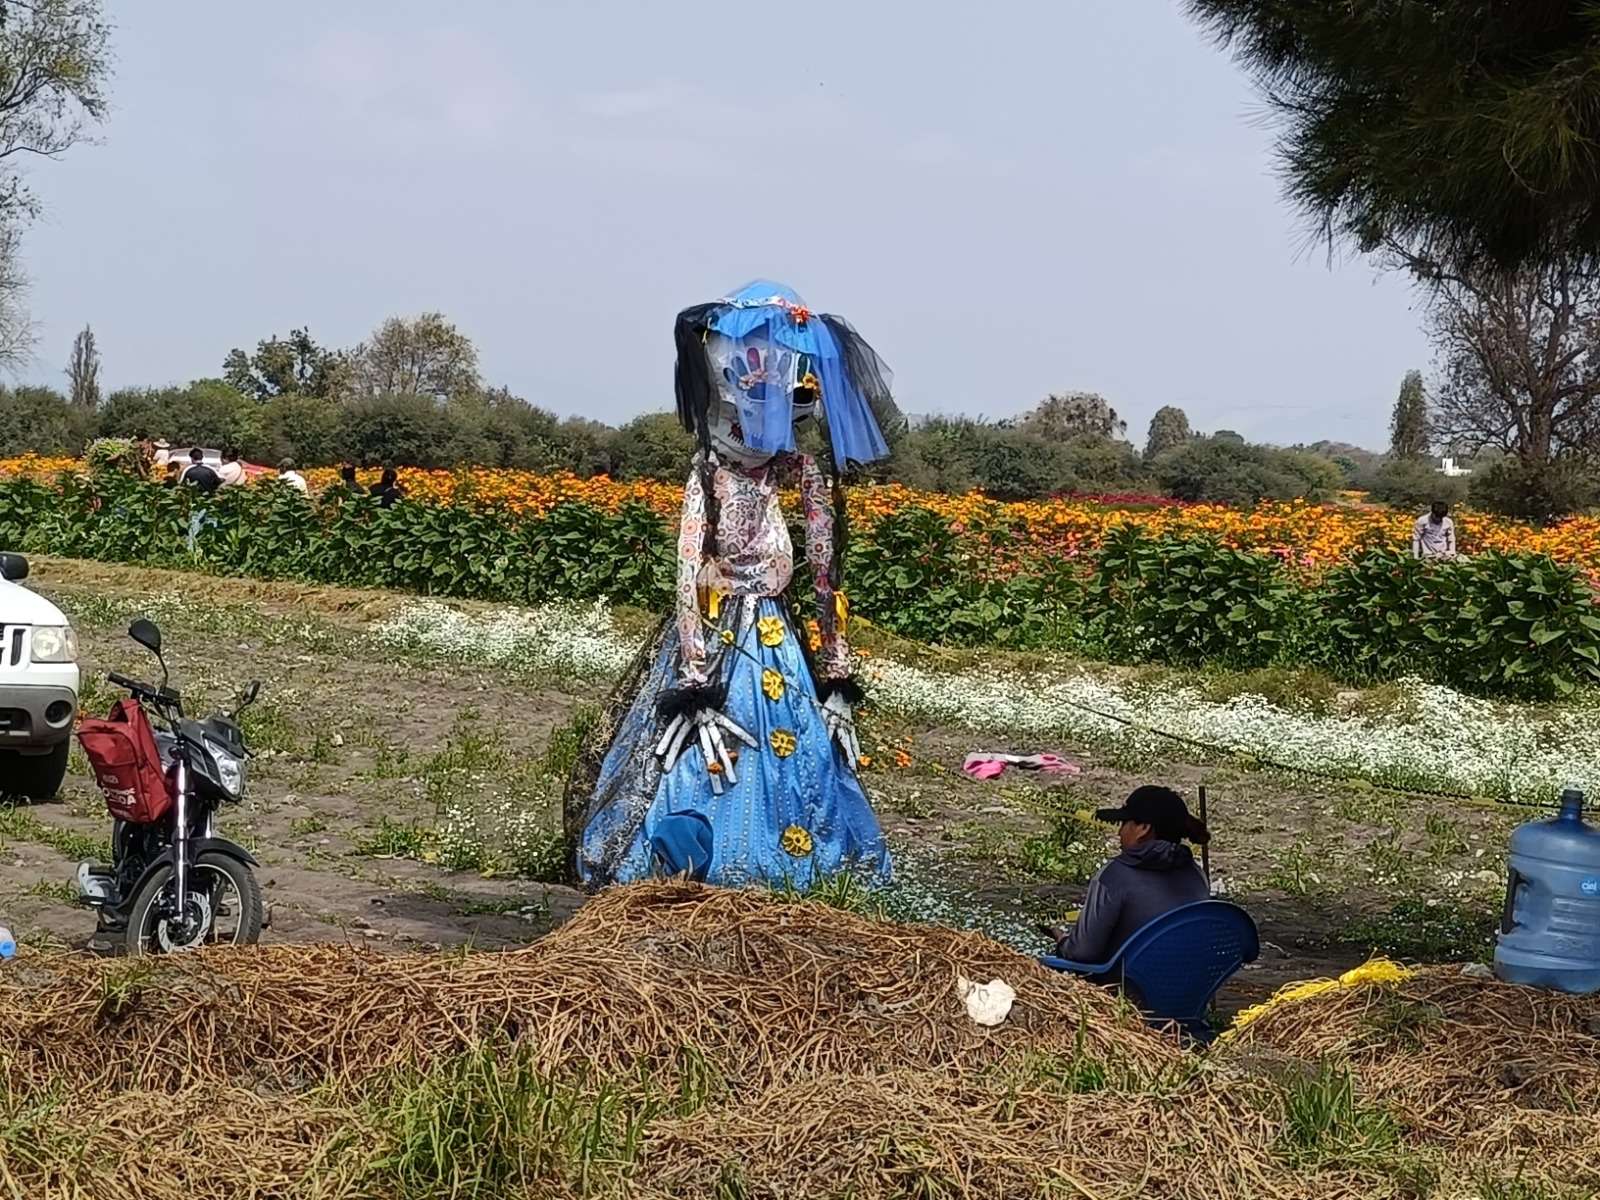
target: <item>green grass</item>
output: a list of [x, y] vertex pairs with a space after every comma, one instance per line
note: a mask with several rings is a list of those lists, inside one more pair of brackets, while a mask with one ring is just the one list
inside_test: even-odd
[[299, 836], [311, 835], [325, 831], [328, 827], [327, 821], [321, 816], [316, 813], [308, 816], [292, 820], [289, 827], [292, 834]]
[[564, 724], [552, 730], [546, 748], [537, 768], [539, 774], [565, 780], [570, 773], [579, 753], [600, 719], [600, 709], [591, 705], [582, 705], [575, 709]]
[[430, 843], [430, 831], [415, 823], [405, 824], [393, 821], [386, 816], [381, 818], [377, 827], [356, 843], [357, 853], [371, 857], [423, 859]]
[[1389, 1111], [1363, 1103], [1349, 1068], [1324, 1063], [1311, 1073], [1287, 1076], [1281, 1095], [1282, 1147], [1287, 1157], [1311, 1167], [1334, 1161], [1348, 1166], [1373, 1157], [1391, 1155], [1400, 1145], [1400, 1127]]
[[22, 808], [0, 806], [0, 847], [9, 838], [48, 846], [69, 859], [76, 861], [89, 860], [102, 862], [110, 859], [109, 842], [41, 822], [32, 812]]
[[1096, 820], [1089, 809], [1075, 809], [1057, 815], [1048, 833], [1027, 838], [1021, 844], [1018, 861], [1020, 866], [1032, 875], [1057, 882], [1075, 884], [1087, 882], [1112, 853], [1108, 834], [1109, 826]]
[[39, 879], [22, 893], [27, 896], [42, 898], [66, 904], [73, 904], [77, 902], [79, 894], [78, 888], [71, 881], [65, 880]]
[[367, 1183], [379, 1192], [406, 1200], [487, 1200], [508, 1195], [570, 1189], [584, 1194], [614, 1186], [638, 1159], [644, 1124], [663, 1102], [652, 1096], [632, 1096], [609, 1084], [591, 1090], [557, 1081], [537, 1069], [526, 1050], [486, 1045], [444, 1061], [428, 1072], [403, 1074], [372, 1103], [371, 1118], [384, 1137], [385, 1147], [367, 1167]]
[[1354, 921], [1339, 934], [1338, 940], [1396, 958], [1424, 962], [1488, 962], [1492, 959], [1499, 914], [1485, 901], [1439, 901], [1434, 904], [1411, 896], [1394, 904], [1388, 911]]
[[1321, 875], [1317, 869], [1319, 865], [1308, 842], [1301, 839], [1276, 855], [1273, 867], [1263, 881], [1264, 886], [1277, 889], [1294, 896], [1305, 896], [1321, 883]]

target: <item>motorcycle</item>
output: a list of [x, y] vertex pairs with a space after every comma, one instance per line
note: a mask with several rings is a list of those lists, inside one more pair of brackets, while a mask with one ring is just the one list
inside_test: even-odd
[[[82, 903], [99, 911], [99, 936], [121, 939], [130, 954], [178, 952], [216, 944], [250, 945], [258, 941], [265, 917], [261, 889], [253, 871], [258, 863], [246, 849], [216, 834], [213, 819], [220, 806], [242, 801], [249, 753], [238, 717], [259, 695], [260, 681], [249, 682], [232, 711], [194, 720], [186, 715], [180, 693], [170, 686], [159, 627], [143, 618], [130, 624], [129, 636], [156, 656], [163, 678], [158, 687], [112, 672], [108, 681], [130, 692], [131, 700], [118, 700], [106, 721], [85, 720], [78, 731], [113, 819], [111, 864], [80, 863], [76, 876]], [[148, 718], [153, 714], [165, 728], [152, 727]]]

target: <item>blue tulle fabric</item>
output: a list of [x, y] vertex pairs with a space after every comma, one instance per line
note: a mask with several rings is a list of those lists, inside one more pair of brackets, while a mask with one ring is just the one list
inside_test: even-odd
[[[836, 460], [867, 463], [888, 457], [889, 449], [869, 404], [851, 375], [843, 350], [827, 323], [815, 314], [800, 323], [792, 311], [804, 304], [792, 287], [769, 281], [754, 281], [723, 298], [728, 307], [711, 322], [711, 329], [776, 362], [785, 351], [804, 356], [821, 383], [822, 406]], [[754, 449], [775, 454], [795, 450], [791, 392], [780, 387], [741, 396], [737, 402], [745, 443]]]
[[[592, 814], [581, 835], [577, 862], [580, 879], [588, 886], [639, 881], [662, 873], [650, 843], [664, 817], [692, 811], [710, 822], [713, 845], [708, 881], [727, 886], [754, 884], [805, 889], [815, 881], [847, 871], [858, 873], [868, 885], [888, 881], [892, 870], [884, 837], [861, 785], [826, 732], [808, 669], [784, 606], [772, 599], [761, 599], [758, 615], [783, 622], [784, 637], [777, 646], [764, 645], [753, 623], [727, 651], [728, 714], [756, 738], [756, 748], [739, 745], [738, 782], [715, 796], [699, 749], [686, 750], [670, 773], [650, 769], [661, 728], [656, 706], [663, 692], [675, 685], [680, 646], [675, 631], [668, 634], [604, 757], [596, 793], [608, 800]], [[762, 689], [764, 671], [775, 671], [784, 681], [783, 694], [775, 701]], [[633, 800], [640, 781], [654, 781], [651, 794]]]

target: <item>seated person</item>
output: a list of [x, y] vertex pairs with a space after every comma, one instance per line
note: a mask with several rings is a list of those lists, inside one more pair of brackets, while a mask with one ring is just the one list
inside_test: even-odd
[[1120, 808], [1099, 810], [1094, 814], [1100, 820], [1119, 823], [1120, 853], [1104, 865], [1091, 880], [1079, 918], [1070, 930], [1052, 927], [1047, 932], [1057, 940], [1056, 956], [1076, 962], [1093, 964], [1108, 961], [1132, 934], [1158, 916], [1184, 905], [1210, 898], [1209, 883], [1184, 839], [1203, 845], [1210, 838], [1204, 823], [1190, 815], [1181, 796], [1167, 787], [1143, 786], [1134, 790]]

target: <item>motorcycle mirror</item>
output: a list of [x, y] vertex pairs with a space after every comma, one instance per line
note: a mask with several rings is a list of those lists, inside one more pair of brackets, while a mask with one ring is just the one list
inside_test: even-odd
[[133, 621], [128, 628], [128, 634], [136, 642], [160, 657], [163, 638], [158, 626], [148, 619], [140, 618]]
[[0, 554], [0, 577], [8, 581], [19, 582], [26, 579], [29, 574], [29, 562], [22, 554], [6, 552]]
[[251, 704], [257, 699], [261, 688], [261, 680], [251, 680], [243, 690], [238, 707], [242, 709]]

